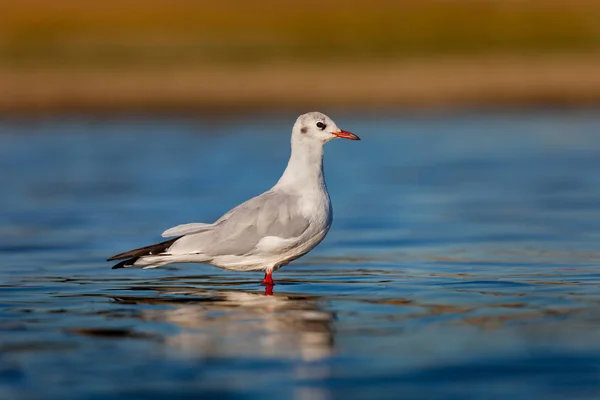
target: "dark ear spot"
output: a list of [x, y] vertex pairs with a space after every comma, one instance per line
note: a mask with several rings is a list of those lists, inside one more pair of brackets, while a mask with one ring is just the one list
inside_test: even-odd
[[301, 133], [305, 134], [306, 132], [307, 134], [308, 128], [306, 127], [302, 127], [301, 129]]

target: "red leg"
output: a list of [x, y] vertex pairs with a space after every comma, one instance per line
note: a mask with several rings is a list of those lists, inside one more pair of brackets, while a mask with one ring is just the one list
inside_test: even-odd
[[273, 285], [266, 285], [265, 288], [264, 295], [267, 296], [273, 296]]
[[272, 278], [272, 271], [270, 270], [266, 272], [265, 271], [265, 276], [263, 280], [263, 284], [266, 285], [270, 286], [274, 286], [275, 284]]
[[263, 284], [265, 285], [265, 290], [264, 295], [267, 296], [272, 296], [273, 294], [273, 288], [275, 284], [272, 278], [272, 271], [267, 271], [263, 280]]

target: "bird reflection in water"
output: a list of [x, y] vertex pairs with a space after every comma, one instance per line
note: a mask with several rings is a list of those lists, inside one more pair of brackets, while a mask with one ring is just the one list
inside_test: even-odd
[[181, 332], [166, 337], [164, 341], [168, 347], [184, 356], [195, 357], [229, 357], [250, 356], [273, 357], [298, 357], [305, 361], [314, 361], [326, 358], [332, 354], [334, 345], [334, 336], [333, 323], [335, 316], [333, 312], [321, 310], [318, 299], [313, 297], [273, 294], [273, 285], [266, 285], [264, 294], [237, 290], [225, 290], [221, 291], [172, 288], [156, 288], [169, 297], [159, 296], [155, 298], [128, 297], [115, 299], [120, 302], [131, 304], [170, 304], [175, 307], [164, 309], [150, 309], [142, 311], [142, 318], [147, 321], [172, 323], [181, 328]]

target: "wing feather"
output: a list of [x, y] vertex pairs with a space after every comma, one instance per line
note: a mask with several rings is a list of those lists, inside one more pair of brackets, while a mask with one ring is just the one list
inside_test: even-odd
[[214, 224], [198, 223], [189, 223], [187, 224], [183, 224], [170, 228], [166, 230], [162, 233], [162, 237], [169, 237], [186, 235], [200, 232], [208, 230], [212, 228]]
[[[225, 255], [245, 255], [253, 252], [263, 238], [271, 236], [286, 239], [300, 236], [310, 226], [310, 221], [301, 214], [298, 196], [282, 192], [268, 191], [261, 195], [253, 198], [233, 209], [207, 229], [187, 235], [178, 240], [170, 250], [174, 253], [183, 252], [199, 252], [213, 257]], [[175, 232], [181, 232], [168, 230], [169, 234]]]

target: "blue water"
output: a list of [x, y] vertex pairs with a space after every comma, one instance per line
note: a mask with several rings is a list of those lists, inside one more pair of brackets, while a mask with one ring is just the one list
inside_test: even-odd
[[436, 114], [331, 114], [340, 127], [361, 135], [362, 142], [338, 141], [327, 144], [325, 160], [326, 177], [334, 208], [334, 224], [325, 241], [310, 254], [275, 273], [274, 296], [265, 296], [260, 274], [230, 272], [203, 265], [177, 265], [155, 270], [111, 270], [106, 256], [157, 241], [165, 228], [191, 221], [213, 221], [234, 205], [271, 187], [286, 164], [292, 115], [199, 118], [121, 117], [10, 119], [0, 122], [0, 399], [140, 399], [234, 397], [253, 399], [278, 398], [321, 399], [339, 398], [516, 399], [600, 398], [600, 113], [593, 110]]

